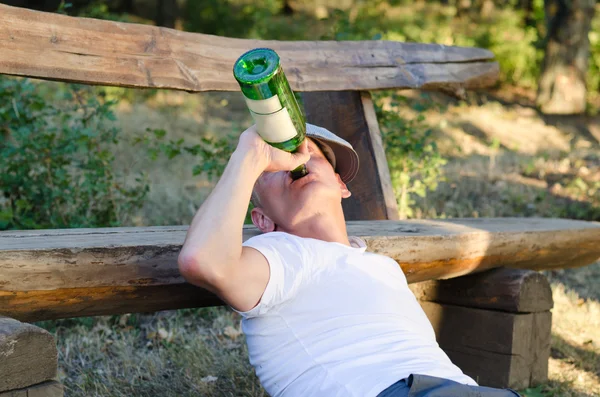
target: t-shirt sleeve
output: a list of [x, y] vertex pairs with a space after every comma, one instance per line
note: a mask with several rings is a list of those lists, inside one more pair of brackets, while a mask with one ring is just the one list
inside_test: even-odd
[[247, 318], [263, 315], [267, 313], [277, 306], [292, 298], [297, 292], [306, 278], [306, 268], [304, 264], [309, 263], [310, 259], [309, 251], [301, 238], [281, 232], [272, 232], [250, 238], [243, 245], [257, 250], [266, 258], [270, 268], [269, 280], [258, 304], [252, 310], [238, 313]]

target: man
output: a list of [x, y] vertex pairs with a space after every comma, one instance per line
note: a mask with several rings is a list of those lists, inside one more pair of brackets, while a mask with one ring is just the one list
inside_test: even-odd
[[[358, 397], [421, 396], [516, 396], [515, 392], [480, 387], [453, 364], [437, 344], [432, 327], [409, 288], [401, 268], [391, 258], [367, 252], [364, 242], [347, 234], [341, 201], [351, 195], [346, 185], [358, 172], [358, 156], [349, 143], [323, 128], [308, 124], [306, 140], [296, 154], [287, 153], [265, 144], [253, 126], [243, 133], [221, 179], [193, 219], [179, 258], [180, 271], [189, 282], [212, 291], [243, 316], [242, 327], [247, 339], [250, 359], [263, 386], [272, 396], [354, 396]], [[242, 243], [242, 227], [250, 197], [256, 205], [251, 214], [253, 222], [263, 233]], [[289, 171], [305, 163], [309, 174], [297, 180], [292, 180]]]

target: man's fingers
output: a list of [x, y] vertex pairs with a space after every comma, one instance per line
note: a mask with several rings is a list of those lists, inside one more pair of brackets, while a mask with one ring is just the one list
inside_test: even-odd
[[310, 156], [307, 141], [306, 138], [298, 148], [296, 152], [292, 154], [294, 162], [296, 163], [296, 166], [307, 163], [310, 159]]
[[298, 148], [297, 153], [304, 153], [308, 154], [309, 153], [308, 146], [308, 140], [306, 139], [304, 139]]

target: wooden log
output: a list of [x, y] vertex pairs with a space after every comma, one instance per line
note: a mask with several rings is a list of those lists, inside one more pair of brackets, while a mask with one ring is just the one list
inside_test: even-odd
[[232, 71], [234, 61], [245, 51], [257, 47], [271, 47], [280, 54], [283, 66], [294, 91], [359, 90], [402, 88], [447, 89], [461, 91], [465, 89], [491, 85], [497, 80], [499, 68], [490, 51], [474, 48], [451, 47], [435, 44], [421, 44], [380, 41], [346, 42], [325, 41], [319, 42], [298, 41], [292, 42], [234, 39], [202, 34], [190, 33], [153, 26], [73, 17], [12, 7], [0, 4], [0, 73], [82, 83], [145, 88], [167, 88], [194, 92], [220, 90], [238, 91], [239, 87], [233, 78]]
[[398, 211], [389, 173], [388, 166], [375, 113], [374, 107], [369, 94], [352, 91], [347, 92], [334, 91], [306, 93], [303, 95], [307, 121], [325, 127], [350, 142], [359, 155], [360, 163], [359, 171], [355, 179], [347, 185], [352, 193], [351, 197], [342, 201], [345, 216], [347, 220], [398, 220]]
[[458, 366], [464, 373], [470, 376], [479, 384], [483, 386], [502, 388], [509, 387], [508, 385], [515, 384], [517, 389], [522, 385], [528, 385], [526, 364], [520, 357], [476, 349], [453, 350], [446, 347], [443, 349], [454, 364]]
[[551, 313], [547, 311], [536, 313], [507, 313], [498, 311], [477, 309], [426, 302], [420, 302], [434, 329], [439, 345], [449, 356], [453, 362], [482, 385], [494, 387], [508, 387], [521, 389], [546, 380], [550, 347]]
[[[0, 232], [0, 314], [27, 321], [101, 314], [113, 314], [117, 305], [120, 312], [128, 312], [210, 305], [217, 301], [212, 295], [197, 287], [193, 299], [178, 272], [176, 261], [187, 227], [120, 228], [10, 231]], [[556, 219], [502, 218], [498, 219], [458, 219], [434, 221], [359, 221], [347, 223], [349, 234], [364, 238], [370, 251], [389, 256], [398, 262], [410, 282], [455, 277], [500, 266], [537, 269], [588, 265], [600, 257], [600, 223]], [[143, 302], [150, 296], [166, 287], [164, 294], [149, 306]], [[243, 235], [245, 240], [258, 233], [254, 227], [246, 227]]]
[[13, 317], [23, 321], [31, 322], [54, 319], [101, 315], [112, 315], [139, 312], [154, 312], [162, 310], [219, 306], [224, 304], [219, 298], [205, 290], [181, 281], [176, 283], [152, 286], [146, 285], [134, 285], [115, 287], [62, 288], [49, 290], [15, 291], [6, 291], [0, 290], [0, 314], [10, 313]]
[[531, 359], [529, 386], [536, 386], [548, 380], [548, 364], [550, 356], [551, 344], [552, 312], [548, 311], [533, 313], [532, 327], [534, 331], [532, 337], [530, 344], [530, 361]]
[[0, 392], [0, 397], [64, 397], [64, 388], [59, 382], [55, 381], [50, 381], [46, 382], [25, 388], [3, 392]]
[[416, 297], [420, 300], [460, 306], [498, 310], [515, 313], [525, 313], [547, 311], [553, 307], [552, 291], [546, 278], [541, 274], [535, 271], [520, 269], [499, 268], [480, 273], [446, 280], [433, 280], [412, 284], [410, 287]]
[[24, 388], [52, 379], [57, 376], [57, 359], [58, 355], [53, 336], [45, 330], [29, 324], [25, 324], [10, 318], [0, 317], [0, 392]]

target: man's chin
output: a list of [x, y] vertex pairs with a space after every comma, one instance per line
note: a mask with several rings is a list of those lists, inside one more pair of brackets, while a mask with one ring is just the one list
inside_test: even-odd
[[313, 181], [309, 181], [300, 187], [293, 193], [293, 197], [296, 202], [295, 204], [300, 208], [307, 205], [325, 205], [330, 202], [335, 203], [337, 200], [339, 203], [339, 197], [336, 197], [336, 191], [329, 186], [322, 183], [314, 179]]

